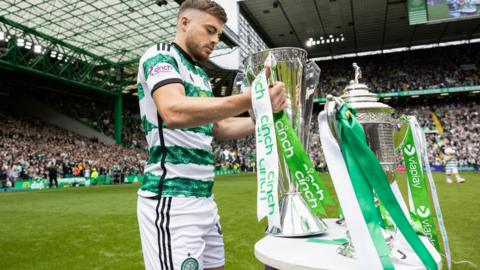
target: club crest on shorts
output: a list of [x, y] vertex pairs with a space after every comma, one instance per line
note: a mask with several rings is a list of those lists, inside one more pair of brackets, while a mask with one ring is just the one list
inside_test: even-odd
[[190, 257], [186, 259], [185, 259], [182, 264], [181, 266], [181, 270], [197, 270], [199, 269], [199, 265], [197, 260], [194, 258]]

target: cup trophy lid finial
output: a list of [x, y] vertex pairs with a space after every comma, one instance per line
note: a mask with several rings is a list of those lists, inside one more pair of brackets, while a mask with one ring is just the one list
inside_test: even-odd
[[376, 94], [370, 92], [367, 85], [359, 82], [359, 79], [362, 78], [362, 73], [361, 68], [355, 63], [352, 64], [354, 71], [354, 79], [350, 81], [349, 85], [346, 86], [344, 93], [341, 97], [344, 101], [349, 103], [352, 107], [356, 109], [361, 108], [389, 108], [391, 107], [378, 101], [379, 99]]

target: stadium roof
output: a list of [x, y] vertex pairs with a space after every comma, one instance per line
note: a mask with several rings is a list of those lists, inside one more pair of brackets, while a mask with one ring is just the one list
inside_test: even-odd
[[[2, 0], [0, 4], [0, 67], [27, 72], [71, 82], [80, 86], [85, 86], [106, 92], [118, 93], [127, 86], [135, 83], [138, 60], [147, 47], [155, 43], [173, 40], [176, 29], [176, 15], [181, 1], [125, 0], [89, 0], [79, 1], [57, 0]], [[238, 37], [226, 26], [217, 49], [238, 46]], [[216, 71], [213, 65], [212, 72]]]
[[[176, 13], [181, 0], [170, 0], [160, 6], [153, 0], [90, 0], [80, 1], [58, 0], [2, 0], [0, 4], [0, 68], [28, 72], [38, 75], [117, 94], [129, 85], [131, 90], [134, 85], [138, 59], [145, 49], [153, 43], [172, 40], [175, 32]], [[239, 2], [243, 11], [270, 47], [294, 46], [307, 48], [310, 57], [329, 56], [447, 41], [476, 38], [480, 37], [480, 19], [428, 25], [409, 26], [405, 0], [331, 0], [327, 1], [309, 0], [247, 0]], [[238, 45], [238, 36], [226, 27], [219, 49]], [[336, 39], [344, 41], [306, 47], [308, 38], [330, 38], [330, 34]], [[223, 72], [211, 64], [210, 76], [217, 79]]]
[[[473, 19], [435, 24], [409, 25], [407, 6], [407, 0], [331, 0], [327, 1], [309, 0], [277, 0], [273, 1], [257, 0], [240, 1], [241, 8], [270, 47], [296, 46], [307, 49], [310, 57], [330, 56], [396, 48], [458, 40], [468, 40], [480, 37], [480, 19]], [[325, 40], [334, 38], [334, 42], [326, 42], [307, 47], [307, 41], [311, 38], [319, 40], [321, 36]]]
[[153, 0], [95, 0], [75, 1], [57, 0], [53, 1], [45, 0], [5, 0], [0, 2], [0, 15], [14, 24], [19, 24], [88, 52], [93, 55], [103, 58], [111, 63], [119, 63], [137, 60], [147, 47], [155, 42], [172, 40], [175, 34], [176, 17], [179, 6], [177, 2], [169, 2], [165, 5], [157, 6]]

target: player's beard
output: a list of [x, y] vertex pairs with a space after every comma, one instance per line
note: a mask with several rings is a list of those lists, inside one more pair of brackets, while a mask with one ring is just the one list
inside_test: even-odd
[[208, 54], [202, 54], [202, 52], [204, 49], [204, 48], [200, 42], [196, 42], [194, 38], [187, 38], [186, 41], [186, 46], [188, 51], [195, 60], [200, 62], [208, 60], [209, 56]]

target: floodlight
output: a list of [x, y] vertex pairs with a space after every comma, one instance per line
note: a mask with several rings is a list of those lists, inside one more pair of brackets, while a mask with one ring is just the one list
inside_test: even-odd
[[34, 45], [34, 53], [41, 53], [42, 51], [42, 46], [40, 45]]
[[21, 38], [17, 39], [17, 46], [20, 47], [24, 47], [25, 45], [25, 40]]

